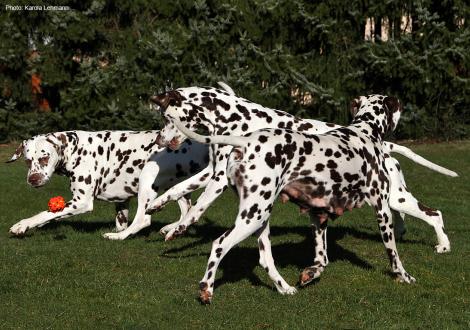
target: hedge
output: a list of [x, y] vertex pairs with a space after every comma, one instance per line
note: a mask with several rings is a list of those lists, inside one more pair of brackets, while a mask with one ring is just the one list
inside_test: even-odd
[[[470, 132], [470, 51], [469, 6], [466, 1], [411, 0], [406, 2], [350, 0], [347, 7], [343, 1], [263, 0], [165, 1], [161, 0], [117, 1], [50, 1], [48, 5], [68, 5], [71, 11], [13, 11], [2, 8], [0, 14], [0, 141], [5, 142], [44, 132], [71, 129], [146, 129], [159, 127], [158, 115], [150, 111], [147, 100], [150, 95], [172, 88], [195, 85], [215, 85], [217, 81], [225, 81], [240, 95], [265, 105], [285, 110], [296, 115], [344, 124], [349, 121], [348, 104], [355, 96], [373, 93], [396, 95], [403, 101], [405, 108], [396, 138], [430, 138], [447, 139], [468, 137]], [[369, 33], [365, 24], [372, 19], [375, 30]]]

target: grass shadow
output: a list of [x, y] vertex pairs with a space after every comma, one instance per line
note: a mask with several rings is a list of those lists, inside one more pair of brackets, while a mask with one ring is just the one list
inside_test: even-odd
[[[271, 226], [271, 237], [281, 236], [287, 234], [296, 234], [304, 238], [300, 241], [274, 244], [272, 248], [276, 266], [281, 268], [293, 266], [300, 270], [313, 264], [314, 241], [309, 227], [293, 226], [289, 227]], [[258, 265], [259, 253], [257, 247], [238, 247], [231, 250], [218, 267], [222, 270], [223, 276], [216, 281], [215, 288], [225, 283], [234, 283], [246, 279], [253, 285], [274, 288], [259, 279], [254, 270]], [[336, 226], [328, 228], [327, 242], [328, 246], [328, 256], [331, 263], [339, 260], [348, 262], [363, 269], [373, 269], [371, 265], [356, 254], [338, 244], [339, 240], [346, 236], [351, 236], [374, 241], [381, 242], [380, 236], [348, 227]], [[183, 253], [186, 251], [190, 251], [197, 246], [210, 243], [228, 229], [206, 218], [203, 223], [193, 227], [188, 232], [186, 236], [199, 238], [197, 240], [177, 247], [173, 247], [163, 250], [161, 256], [167, 258], [188, 258], [202, 255], [198, 253]], [[205, 255], [209, 256], [209, 250]]]
[[[272, 248], [276, 266], [281, 268], [293, 266], [301, 270], [313, 263], [314, 243], [310, 226], [271, 226], [271, 233], [273, 237], [289, 234], [295, 234], [304, 238], [300, 241], [274, 244]], [[259, 254], [257, 247], [236, 247], [224, 258], [220, 265], [223, 275], [215, 283], [215, 287], [228, 283], [235, 283], [247, 279], [252, 285], [263, 286], [275, 290], [273, 286], [261, 281], [255, 272], [255, 267], [259, 266], [258, 260]], [[346, 261], [357, 267], [368, 270], [373, 268], [369, 263], [361, 258], [355, 253], [339, 245], [338, 241], [347, 236], [382, 243], [379, 233], [373, 233], [337, 224], [329, 227], [327, 236], [328, 256], [330, 262]], [[173, 247], [168, 243], [168, 248], [161, 252], [161, 256], [165, 258], [188, 258], [200, 256], [201, 252], [193, 252], [196, 247], [210, 243], [227, 230], [227, 226], [221, 226], [205, 216], [201, 223], [191, 227], [184, 236], [191, 241], [177, 247]], [[78, 232], [91, 233], [102, 231], [113, 231], [115, 222], [76, 220], [51, 223], [37, 230], [52, 232], [58, 228], [64, 226], [68, 227]], [[152, 224], [135, 235], [137, 237], [148, 237], [151, 233], [159, 231], [167, 222], [152, 221]], [[57, 233], [51, 238], [55, 240], [66, 240], [67, 236], [62, 233]], [[157, 238], [146, 239], [146, 243], [153, 243], [164, 240], [158, 235]], [[425, 244], [424, 242], [413, 240], [404, 240], [404, 242]], [[209, 256], [209, 251], [204, 255]], [[26, 237], [31, 236], [27, 232]], [[314, 281], [311, 285], [319, 281]]]

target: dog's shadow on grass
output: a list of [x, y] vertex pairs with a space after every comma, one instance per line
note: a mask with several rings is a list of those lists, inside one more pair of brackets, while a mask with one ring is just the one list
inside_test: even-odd
[[[280, 268], [293, 266], [301, 270], [313, 264], [314, 252], [314, 242], [311, 230], [308, 226], [302, 227], [297, 226], [287, 227], [271, 226], [271, 237], [282, 236], [286, 234], [296, 234], [303, 238], [299, 241], [273, 244], [272, 249], [276, 266]], [[215, 287], [228, 283], [238, 282], [244, 279], [248, 279], [252, 285], [273, 288], [259, 279], [254, 270], [258, 267], [259, 253], [257, 247], [235, 247], [225, 256], [219, 268], [223, 272], [223, 276], [215, 282]], [[333, 262], [343, 260], [363, 269], [372, 269], [371, 265], [356, 254], [338, 244], [339, 240], [346, 236], [350, 236], [373, 241], [382, 242], [380, 236], [361, 231], [349, 227], [335, 226], [328, 228], [327, 241], [327, 250], [329, 261]], [[183, 253], [199, 245], [210, 243], [222, 234], [228, 228], [219, 226], [205, 218], [204, 224], [200, 224], [194, 227], [185, 235], [200, 238], [197, 240], [175, 248], [169, 248], [162, 252], [162, 256], [169, 258], [180, 258], [200, 256], [200, 253]]]
[[[307, 226], [292, 226], [282, 227], [273, 225], [271, 229], [271, 237], [282, 236], [288, 234], [296, 234], [303, 238], [299, 241], [284, 243], [274, 243], [272, 249], [276, 266], [281, 268], [293, 266], [301, 270], [313, 264], [314, 250], [314, 243], [311, 229]], [[223, 276], [215, 282], [215, 287], [219, 286], [225, 283], [233, 283], [248, 279], [252, 285], [274, 288], [259, 279], [254, 270], [258, 267], [259, 253], [257, 247], [234, 247], [225, 257], [218, 268], [223, 272]], [[382, 243], [379, 233], [375, 234], [336, 224], [328, 227], [327, 238], [327, 254], [330, 262], [345, 261], [363, 269], [369, 269], [373, 268], [368, 262], [362, 259], [355, 253], [339, 245], [338, 241], [347, 236]], [[221, 226], [205, 217], [199, 224], [191, 227], [185, 235], [191, 241], [177, 247], [171, 247], [171, 243], [165, 243], [168, 248], [161, 252], [161, 256], [167, 258], [188, 258], [200, 256], [201, 252], [194, 252], [193, 249], [199, 246], [208, 244], [217, 238], [229, 228]], [[61, 226], [67, 226], [78, 232], [95, 233], [101, 231], [113, 231], [114, 222], [90, 221], [77, 220], [79, 221], [67, 221], [51, 223], [40, 230], [54, 231]], [[153, 221], [151, 225], [138, 233], [136, 237], [149, 236], [150, 233], [158, 232], [166, 223]], [[155, 243], [163, 240], [162, 236], [157, 238], [147, 239], [146, 243]], [[64, 234], [58, 234], [53, 239], [62, 240], [67, 239]], [[413, 240], [403, 240], [407, 242], [426, 244], [424, 242]], [[210, 247], [206, 254], [208, 256], [210, 251]]]
[[66, 227], [71, 228], [74, 232], [93, 233], [98, 232], [103, 230], [106, 231], [110, 231], [110, 232], [114, 230], [114, 221], [107, 222], [97, 221], [75, 220], [62, 220], [54, 222], [48, 224], [43, 227], [36, 229], [42, 231], [55, 231], [62, 227]]

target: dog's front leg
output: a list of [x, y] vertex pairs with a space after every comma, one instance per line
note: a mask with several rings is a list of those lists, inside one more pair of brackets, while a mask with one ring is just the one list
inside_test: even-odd
[[275, 266], [273, 257], [270, 239], [270, 233], [269, 222], [265, 221], [262, 228], [257, 231], [259, 251], [260, 256], [259, 263], [266, 271], [276, 287], [277, 290], [282, 294], [293, 294], [297, 292], [296, 288], [289, 285], [279, 273]]
[[209, 181], [213, 173], [212, 166], [208, 166], [200, 172], [193, 176], [177, 184], [169, 189], [164, 193], [154, 200], [149, 202], [149, 204], [147, 207], [146, 212], [149, 213], [160, 210], [169, 202], [174, 200], [178, 200], [184, 196], [198, 189], [205, 187]]
[[379, 227], [381, 236], [386, 249], [387, 254], [389, 258], [392, 269], [393, 274], [397, 276], [398, 281], [403, 282], [409, 283], [413, 283], [417, 280], [410, 275], [406, 272], [399, 258], [396, 246], [392, 218], [392, 213], [385, 199], [382, 199], [373, 204], [375, 208]]
[[[391, 192], [389, 200], [389, 206], [399, 214], [407, 214], [424, 221], [433, 227], [436, 233], [438, 241], [438, 245], [435, 246], [436, 252], [441, 253], [450, 252], [450, 242], [444, 230], [444, 224], [441, 212], [433, 208], [427, 207], [416, 199], [407, 188], [405, 182], [401, 169], [397, 160], [390, 157], [386, 159], [387, 170], [389, 171], [391, 186]], [[402, 221], [395, 221], [394, 218], [395, 230], [395, 234], [399, 233], [402, 234], [405, 230], [397, 230], [397, 223], [399, 226]]]
[[[199, 197], [195, 205], [191, 207], [185, 217], [179, 221], [175, 224], [172, 224], [172, 229], [168, 231], [165, 237], [165, 241], [171, 240], [185, 233], [188, 227], [198, 221], [200, 217], [207, 209], [218, 196], [220, 196], [225, 189], [228, 185], [228, 180], [224, 171], [221, 175], [217, 176], [211, 180], [204, 191]], [[220, 171], [215, 173], [221, 173]], [[164, 230], [162, 228], [161, 232]]]
[[[262, 230], [268, 220], [274, 198], [268, 201], [264, 200], [259, 203], [253, 202], [249, 202], [250, 196], [246, 199], [241, 198], [238, 215], [233, 229], [229, 230], [223, 234], [213, 242], [205, 274], [199, 285], [199, 296], [202, 303], [207, 304], [212, 301], [216, 272], [219, 264], [223, 258], [229, 251], [229, 250], [254, 233], [264, 233], [266, 239], [269, 240], [267, 236], [268, 232]], [[285, 281], [281, 282], [279, 278], [276, 286], [282, 294], [292, 294], [296, 292], [295, 289], [286, 284], [284, 285]], [[252, 214], [254, 210], [260, 210], [261, 214], [258, 216], [253, 215], [258, 213]]]
[[93, 199], [89, 198], [85, 199], [82, 195], [78, 200], [75, 196], [71, 201], [67, 202], [65, 207], [62, 211], [56, 212], [44, 211], [30, 218], [22, 220], [17, 223], [10, 228], [10, 233], [14, 235], [20, 235], [24, 234], [27, 230], [32, 228], [42, 226], [48, 223], [53, 220], [59, 220], [75, 215], [91, 211], [93, 208]]

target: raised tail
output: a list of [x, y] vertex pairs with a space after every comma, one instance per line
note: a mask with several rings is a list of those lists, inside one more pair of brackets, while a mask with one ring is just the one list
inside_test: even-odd
[[384, 145], [388, 148], [390, 152], [394, 152], [402, 155], [423, 166], [440, 173], [449, 176], [453, 177], [457, 177], [459, 175], [455, 172], [450, 170], [436, 164], [430, 161], [415, 153], [410, 149], [406, 147], [389, 142], [384, 142]]
[[173, 118], [174, 123], [179, 130], [189, 138], [194, 140], [200, 143], [207, 144], [219, 144], [243, 147], [250, 141], [250, 138], [241, 136], [228, 136], [222, 135], [208, 136], [204, 136], [194, 132], [185, 127], [183, 123]]
[[235, 93], [231, 87], [227, 84], [224, 82], [218, 81], [220, 82], [217, 82], [218, 85], [227, 92], [232, 95], [235, 95]]

